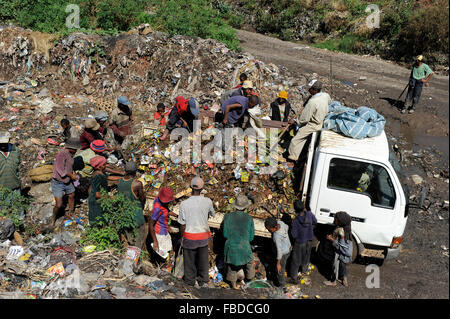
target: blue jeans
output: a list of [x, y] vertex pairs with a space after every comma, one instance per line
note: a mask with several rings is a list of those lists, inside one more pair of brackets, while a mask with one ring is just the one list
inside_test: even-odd
[[412, 99], [412, 104], [410, 108], [411, 109], [415, 109], [415, 108], [418, 103], [419, 102], [423, 86], [423, 82], [421, 80], [417, 80], [413, 78], [409, 78], [409, 84], [407, 96], [407, 101], [411, 101]]

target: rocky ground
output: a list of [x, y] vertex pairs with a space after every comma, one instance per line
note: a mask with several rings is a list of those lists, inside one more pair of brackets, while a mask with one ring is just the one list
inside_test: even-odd
[[[75, 34], [54, 42], [45, 35], [14, 27], [0, 28], [0, 129], [9, 130], [22, 151], [21, 171], [35, 201], [27, 217], [39, 229], [48, 223], [51, 214], [52, 198], [48, 183], [31, 183], [26, 173], [32, 168], [52, 161], [60, 146], [49, 145], [46, 137], [58, 135], [60, 119], [65, 115], [80, 128], [86, 116], [100, 109], [110, 111], [117, 95], [127, 95], [135, 106], [135, 140], [129, 143], [134, 156], [141, 157], [146, 151], [158, 155], [156, 164], [166, 167], [147, 188], [151, 197], [162, 186], [170, 185], [180, 174], [169, 173], [163, 151], [155, 153], [155, 144], [141, 145], [141, 139], [145, 134], [144, 128], [150, 125], [156, 103], [161, 101], [169, 105], [176, 95], [195, 96], [203, 106], [213, 109], [220, 94], [235, 84], [240, 73], [246, 71], [256, 85], [264, 104], [269, 103], [281, 89], [288, 88], [292, 105], [297, 106], [302, 102], [302, 87], [313, 77], [322, 79], [333, 98], [350, 107], [366, 105], [375, 109], [387, 119], [386, 130], [391, 143], [400, 146], [401, 160], [410, 190], [410, 200], [418, 202], [424, 187], [428, 189], [424, 204], [428, 210], [411, 209], [402, 252], [398, 260], [385, 262], [381, 268], [380, 289], [367, 289], [365, 285], [365, 265], [376, 261], [367, 259], [349, 266], [351, 288], [329, 288], [322, 285], [323, 277], [316, 269], [310, 274], [311, 283], [289, 288], [288, 295], [274, 289], [248, 289], [238, 292], [222, 288], [224, 283], [217, 283], [214, 290], [189, 288], [157, 264], [141, 261], [133, 273], [123, 260], [123, 256], [107, 252], [86, 252], [77, 242], [83, 230], [83, 222], [65, 227], [63, 217], [54, 234], [23, 233], [25, 252], [30, 255], [28, 259], [10, 262], [6, 257], [9, 245], [18, 244], [15, 240], [4, 244], [0, 258], [0, 297], [9, 298], [299, 298], [437, 298], [448, 298], [448, 90], [448, 77], [436, 75], [424, 90], [420, 107], [413, 115], [401, 115], [392, 104], [403, 88], [409, 73], [408, 69], [371, 57], [361, 57], [329, 52], [242, 31], [238, 32], [246, 53], [233, 53], [216, 41], [177, 36], [171, 39], [160, 33], [147, 33], [145, 26], [116, 37], [104, 37]], [[245, 191], [258, 185], [246, 186], [238, 181], [228, 182], [221, 179], [221, 168], [204, 165], [201, 170], [211, 183], [211, 190], [224, 184], [225, 192], [232, 193], [239, 186]], [[59, 262], [66, 266], [67, 275], [61, 278], [49, 275], [45, 270]], [[185, 170], [186, 178], [174, 182], [177, 192], [186, 188], [192, 170]], [[86, 204], [77, 207], [77, 214], [82, 217], [87, 215]], [[333, 57], [333, 82], [329, 80], [329, 56]], [[219, 202], [223, 196], [210, 192]], [[71, 246], [70, 252], [57, 248]], [[261, 239], [261, 245], [268, 244], [267, 240]], [[262, 188], [269, 191], [268, 186], [263, 183]], [[283, 204], [289, 205], [287, 195]], [[213, 182], [213, 174], [220, 182]], [[257, 173], [251, 171], [251, 179]]]

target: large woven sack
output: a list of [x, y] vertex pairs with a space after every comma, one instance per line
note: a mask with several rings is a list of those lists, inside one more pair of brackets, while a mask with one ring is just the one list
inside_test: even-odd
[[33, 182], [47, 182], [51, 180], [52, 179], [53, 171], [53, 165], [45, 165], [32, 169], [29, 173], [29, 175]]

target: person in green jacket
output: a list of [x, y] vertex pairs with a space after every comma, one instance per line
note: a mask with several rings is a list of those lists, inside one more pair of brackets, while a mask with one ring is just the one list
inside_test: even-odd
[[127, 162], [125, 166], [125, 176], [119, 180], [118, 187], [118, 193], [123, 195], [133, 202], [135, 202], [137, 207], [135, 211], [134, 218], [136, 225], [136, 233], [132, 230], [126, 232], [127, 242], [141, 249], [144, 247], [146, 238], [145, 223], [145, 219], [143, 214], [143, 210], [145, 206], [146, 198], [142, 182], [136, 179], [136, 175], [138, 167], [136, 162]]
[[108, 182], [107, 177], [104, 173], [106, 166], [106, 161], [105, 157], [101, 156], [96, 156], [90, 159], [90, 164], [95, 170], [91, 183], [89, 191], [89, 199], [88, 197], [89, 211], [88, 216], [90, 225], [95, 225], [102, 220], [103, 211], [99, 201], [97, 200], [101, 198], [101, 189], [107, 190]]
[[10, 139], [10, 132], [0, 132], [0, 186], [8, 188], [15, 191], [20, 191], [21, 187], [21, 179], [19, 171], [19, 166], [21, 162], [21, 157], [20, 150], [14, 145], [9, 143]]
[[226, 278], [231, 284], [233, 289], [237, 289], [241, 288], [237, 285], [238, 277], [238, 273], [241, 269], [245, 270], [246, 280], [252, 280], [255, 275], [255, 268], [253, 262], [253, 255], [250, 243], [254, 238], [254, 223], [252, 218], [248, 214], [244, 212], [250, 205], [249, 199], [243, 195], [238, 196], [234, 205], [236, 210], [235, 212], [227, 213], [224, 218], [223, 225], [223, 235], [226, 240], [224, 250], [225, 263], [227, 264], [227, 273]]

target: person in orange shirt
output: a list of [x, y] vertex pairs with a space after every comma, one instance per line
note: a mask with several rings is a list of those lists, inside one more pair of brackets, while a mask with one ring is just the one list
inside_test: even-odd
[[166, 124], [166, 120], [169, 113], [170, 112], [165, 112], [165, 106], [163, 103], [159, 103], [157, 106], [157, 110], [154, 114], [154, 119], [158, 121], [161, 126], [165, 126]]

